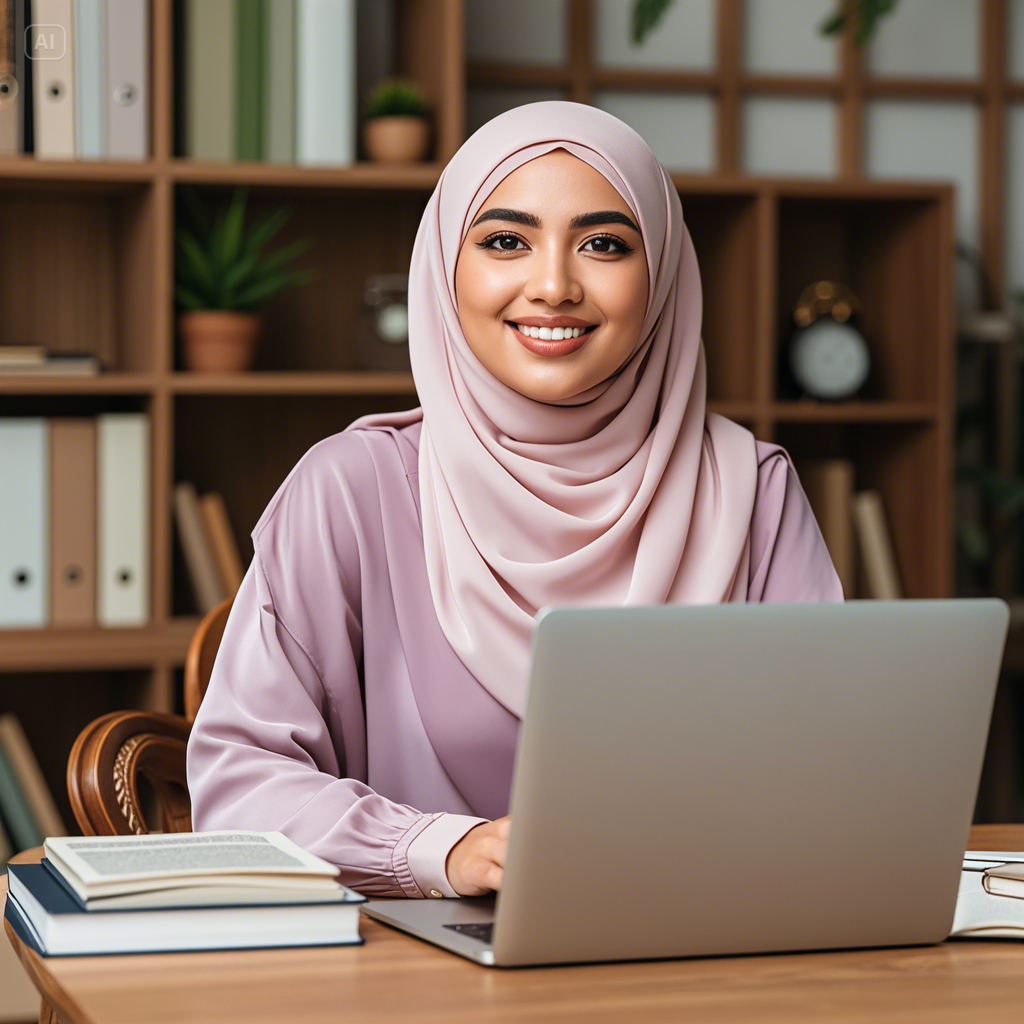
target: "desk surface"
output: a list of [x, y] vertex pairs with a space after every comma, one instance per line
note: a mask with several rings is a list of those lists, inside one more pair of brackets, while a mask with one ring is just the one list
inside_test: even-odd
[[[363, 917], [364, 947], [45, 959], [23, 946], [5, 921], [5, 931], [30, 975], [66, 1024], [167, 1024], [187, 1021], [208, 1024], [271, 1024], [301, 1020], [305, 1024], [429, 1022], [433, 1024], [510, 1024], [529, 1018], [531, 1024], [616, 1021], [677, 1022], [685, 1017], [724, 1023], [754, 1020], [784, 1024], [802, 1021], [944, 1024], [975, 1021], [1020, 1023], [1024, 1003], [1024, 941], [955, 941], [929, 947], [508, 970], [483, 968]], [[975, 826], [970, 837], [972, 849], [1024, 850], [1024, 826]], [[0, 910], [6, 897], [6, 878], [0, 879]], [[41, 851], [32, 851], [16, 859], [37, 860]]]

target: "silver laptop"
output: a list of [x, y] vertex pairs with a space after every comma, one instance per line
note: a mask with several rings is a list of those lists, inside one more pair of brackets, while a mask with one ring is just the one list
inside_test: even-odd
[[544, 609], [535, 631], [527, 708], [517, 750], [511, 799], [512, 824], [503, 887], [496, 897], [370, 901], [365, 914], [483, 964], [502, 966], [934, 943], [949, 935], [1010, 613], [1001, 599], [971, 599]]

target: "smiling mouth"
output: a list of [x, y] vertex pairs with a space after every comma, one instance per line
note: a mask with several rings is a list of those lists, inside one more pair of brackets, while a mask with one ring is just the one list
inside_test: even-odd
[[505, 321], [509, 326], [518, 331], [526, 337], [549, 341], [558, 341], [572, 339], [591, 332], [596, 329], [597, 325], [592, 325], [582, 328], [576, 327], [556, 328], [531, 327], [519, 324], [513, 321]]

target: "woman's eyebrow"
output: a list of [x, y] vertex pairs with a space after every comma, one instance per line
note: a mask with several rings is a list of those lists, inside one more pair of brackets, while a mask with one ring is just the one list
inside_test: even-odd
[[[598, 211], [575, 216], [569, 223], [570, 229], [602, 224], [621, 223], [640, 233], [640, 230], [630, 217], [618, 211]], [[492, 208], [479, 215], [473, 223], [473, 227], [487, 220], [501, 220], [514, 222], [538, 229], [542, 227], [541, 221], [534, 214], [506, 208]]]

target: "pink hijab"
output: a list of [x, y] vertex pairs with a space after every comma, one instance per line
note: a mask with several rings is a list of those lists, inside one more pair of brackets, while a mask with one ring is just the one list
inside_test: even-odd
[[[422, 216], [411, 258], [409, 293], [410, 353], [420, 409], [360, 417], [349, 428], [423, 422], [418, 459], [426, 569], [439, 623], [454, 650], [480, 683], [506, 708], [521, 718], [524, 711], [534, 616], [545, 605], [703, 604], [746, 600], [749, 568], [749, 534], [758, 474], [755, 438], [747, 429], [706, 409], [706, 364], [701, 332], [702, 298], [698, 265], [675, 186], [640, 135], [615, 116], [594, 107], [560, 100], [523, 105], [493, 118], [466, 141], [445, 168]], [[518, 166], [560, 147], [595, 167], [619, 192], [643, 233], [650, 282], [645, 317], [635, 348], [616, 374], [582, 394], [551, 404], [534, 401], [498, 381], [474, 356], [463, 333], [455, 298], [455, 263], [470, 225], [493, 189]]]

